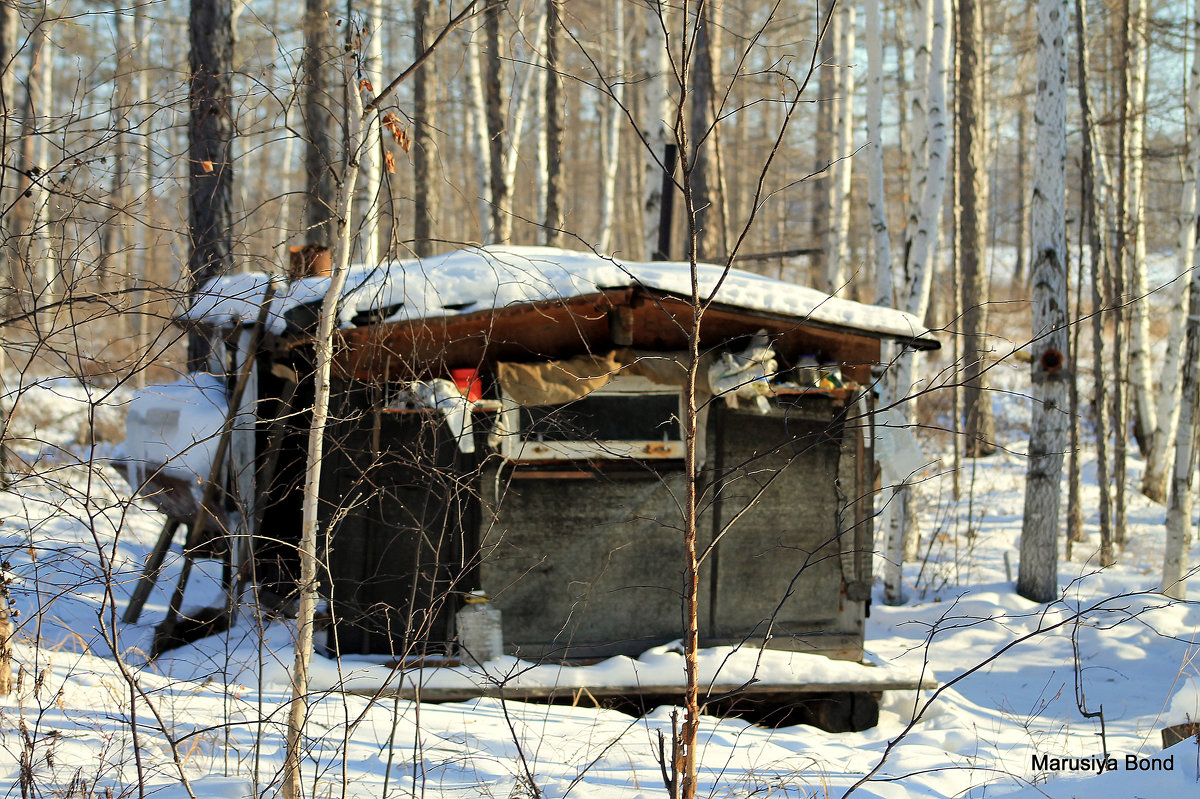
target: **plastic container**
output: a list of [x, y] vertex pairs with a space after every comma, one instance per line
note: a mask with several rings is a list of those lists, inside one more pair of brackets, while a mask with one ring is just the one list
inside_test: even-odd
[[502, 615], [500, 610], [492, 605], [486, 593], [482, 591], [473, 591], [467, 596], [465, 606], [456, 614], [457, 637], [460, 658], [464, 661], [473, 661], [480, 665], [498, 658], [503, 655]]
[[451, 378], [459, 390], [471, 403], [479, 401], [482, 397], [482, 383], [478, 375], [478, 370], [471, 368], [450, 369]]

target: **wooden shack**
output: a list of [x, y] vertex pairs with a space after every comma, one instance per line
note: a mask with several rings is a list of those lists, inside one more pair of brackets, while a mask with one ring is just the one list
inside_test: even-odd
[[[325, 645], [330, 652], [425, 658], [455, 653], [455, 615], [469, 591], [484, 590], [503, 614], [504, 650], [524, 658], [574, 660], [640, 652], [680, 637], [682, 574], [681, 506], [685, 486], [683, 414], [688, 338], [694, 317], [687, 264], [623, 263], [586, 253], [514, 247], [463, 250], [432, 258], [354, 269], [340, 308], [333, 403], [321, 492], [326, 571], [320, 581], [332, 618]], [[871, 595], [875, 469], [872, 445], [873, 374], [884, 339], [922, 350], [939, 346], [917, 319], [897, 311], [866, 306], [756, 275], [704, 266], [698, 273], [705, 306], [700, 327], [698, 468], [702, 568], [701, 645], [753, 643], [859, 661]], [[294, 589], [292, 545], [298, 537], [314, 322], [327, 277], [296, 280], [273, 299], [263, 346], [256, 354], [255, 511], [245, 525], [254, 543], [242, 568], [282, 598]], [[255, 320], [266, 279], [241, 277], [212, 283], [187, 320], [224, 332]]]

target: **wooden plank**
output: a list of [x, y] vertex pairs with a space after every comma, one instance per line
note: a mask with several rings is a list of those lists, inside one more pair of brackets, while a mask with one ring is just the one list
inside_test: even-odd
[[148, 559], [122, 618], [122, 623], [131, 624], [138, 622], [143, 608], [158, 577], [159, 572], [176, 531], [184, 523], [181, 519], [167, 515], [157, 541]]
[[[389, 372], [396, 380], [411, 379], [457, 367], [486, 368], [495, 361], [559, 358], [585, 351], [602, 351], [630, 343], [634, 348], [664, 351], [684, 349], [693, 309], [687, 298], [641, 289], [609, 289], [586, 296], [523, 304], [456, 315], [375, 324], [340, 331], [343, 342], [336, 365], [339, 375], [365, 380]], [[844, 373], [863, 385], [870, 381], [869, 366], [879, 361], [881, 334], [790, 315], [764, 312], [716, 303], [707, 308], [701, 333], [701, 346], [706, 349], [765, 328], [772, 336], [774, 348], [786, 358], [813, 353], [842, 363]], [[936, 341], [907, 342], [918, 349], [936, 348]]]
[[[474, 688], [406, 687], [381, 693], [368, 689], [352, 689], [349, 693], [360, 695], [377, 695], [388, 696], [433, 703], [466, 701], [478, 697], [501, 698], [515, 701], [545, 700], [582, 694], [601, 699], [647, 696], [683, 697], [685, 690], [683, 685], [669, 685], [499, 686], [491, 684]], [[812, 682], [794, 683], [758, 682], [747, 685], [727, 683], [716, 684], [708, 688], [701, 702], [736, 695], [741, 696], [794, 695], [836, 693], [877, 693], [890, 690], [931, 690], [937, 687], [937, 682], [929, 679], [882, 677], [874, 682]]]

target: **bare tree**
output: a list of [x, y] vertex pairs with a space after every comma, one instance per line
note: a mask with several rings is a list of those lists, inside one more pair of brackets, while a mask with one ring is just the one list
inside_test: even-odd
[[855, 9], [851, 3], [839, 3], [836, 10], [837, 28], [833, 35], [837, 37], [836, 49], [837, 57], [835, 96], [825, 101], [834, 107], [836, 122], [836, 150], [827, 181], [830, 185], [830, 206], [833, 216], [828, 225], [825, 252], [828, 260], [825, 277], [826, 291], [832, 294], [843, 290], [849, 277], [851, 210], [853, 164], [857, 159], [853, 158], [854, 105], [854, 71], [850, 66], [854, 60], [855, 36]]
[[502, 63], [500, 25], [501, 5], [493, 5], [484, 13], [484, 89], [486, 129], [489, 143], [490, 225], [489, 243], [506, 243], [511, 239], [512, 223], [511, 211], [508, 207], [509, 197], [509, 187], [505, 179], [505, 155], [509, 136], [502, 107], [503, 98], [501, 68]]
[[[233, 184], [231, 91], [230, 74], [233, 56], [232, 7], [230, 0], [192, 0], [189, 27], [191, 42], [190, 60], [189, 193], [189, 220], [190, 244], [188, 270], [194, 285], [232, 270], [232, 196]], [[193, 335], [189, 348], [189, 366], [200, 370], [207, 364], [210, 354], [209, 343]]]
[[335, 238], [338, 156], [335, 133], [335, 97], [340, 88], [329, 85], [328, 77], [337, 51], [332, 42], [330, 11], [330, 0], [307, 0], [304, 19], [303, 90], [302, 114], [304, 123], [306, 188], [305, 197], [305, 229], [308, 242], [328, 247]]
[[979, 57], [982, 46], [982, 27], [977, 0], [960, 0], [956, 17], [958, 115], [956, 120], [957, 196], [961, 210], [959, 226], [960, 246], [958, 257], [961, 271], [962, 355], [965, 452], [967, 457], [985, 456], [994, 452], [995, 427], [985, 365], [989, 348], [986, 343], [989, 291], [986, 264], [986, 206], [981, 169], [984, 153]]

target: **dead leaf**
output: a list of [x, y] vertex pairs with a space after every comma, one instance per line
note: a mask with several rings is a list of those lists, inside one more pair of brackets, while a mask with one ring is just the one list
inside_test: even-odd
[[200, 160], [200, 165], [203, 172], [209, 173], [213, 172], [214, 168], [212, 160]]
[[369, 91], [373, 92], [373, 87], [369, 80], [362, 78], [359, 84], [360, 92]]
[[395, 174], [395, 158], [391, 152], [384, 150], [384, 165], [388, 173]]

